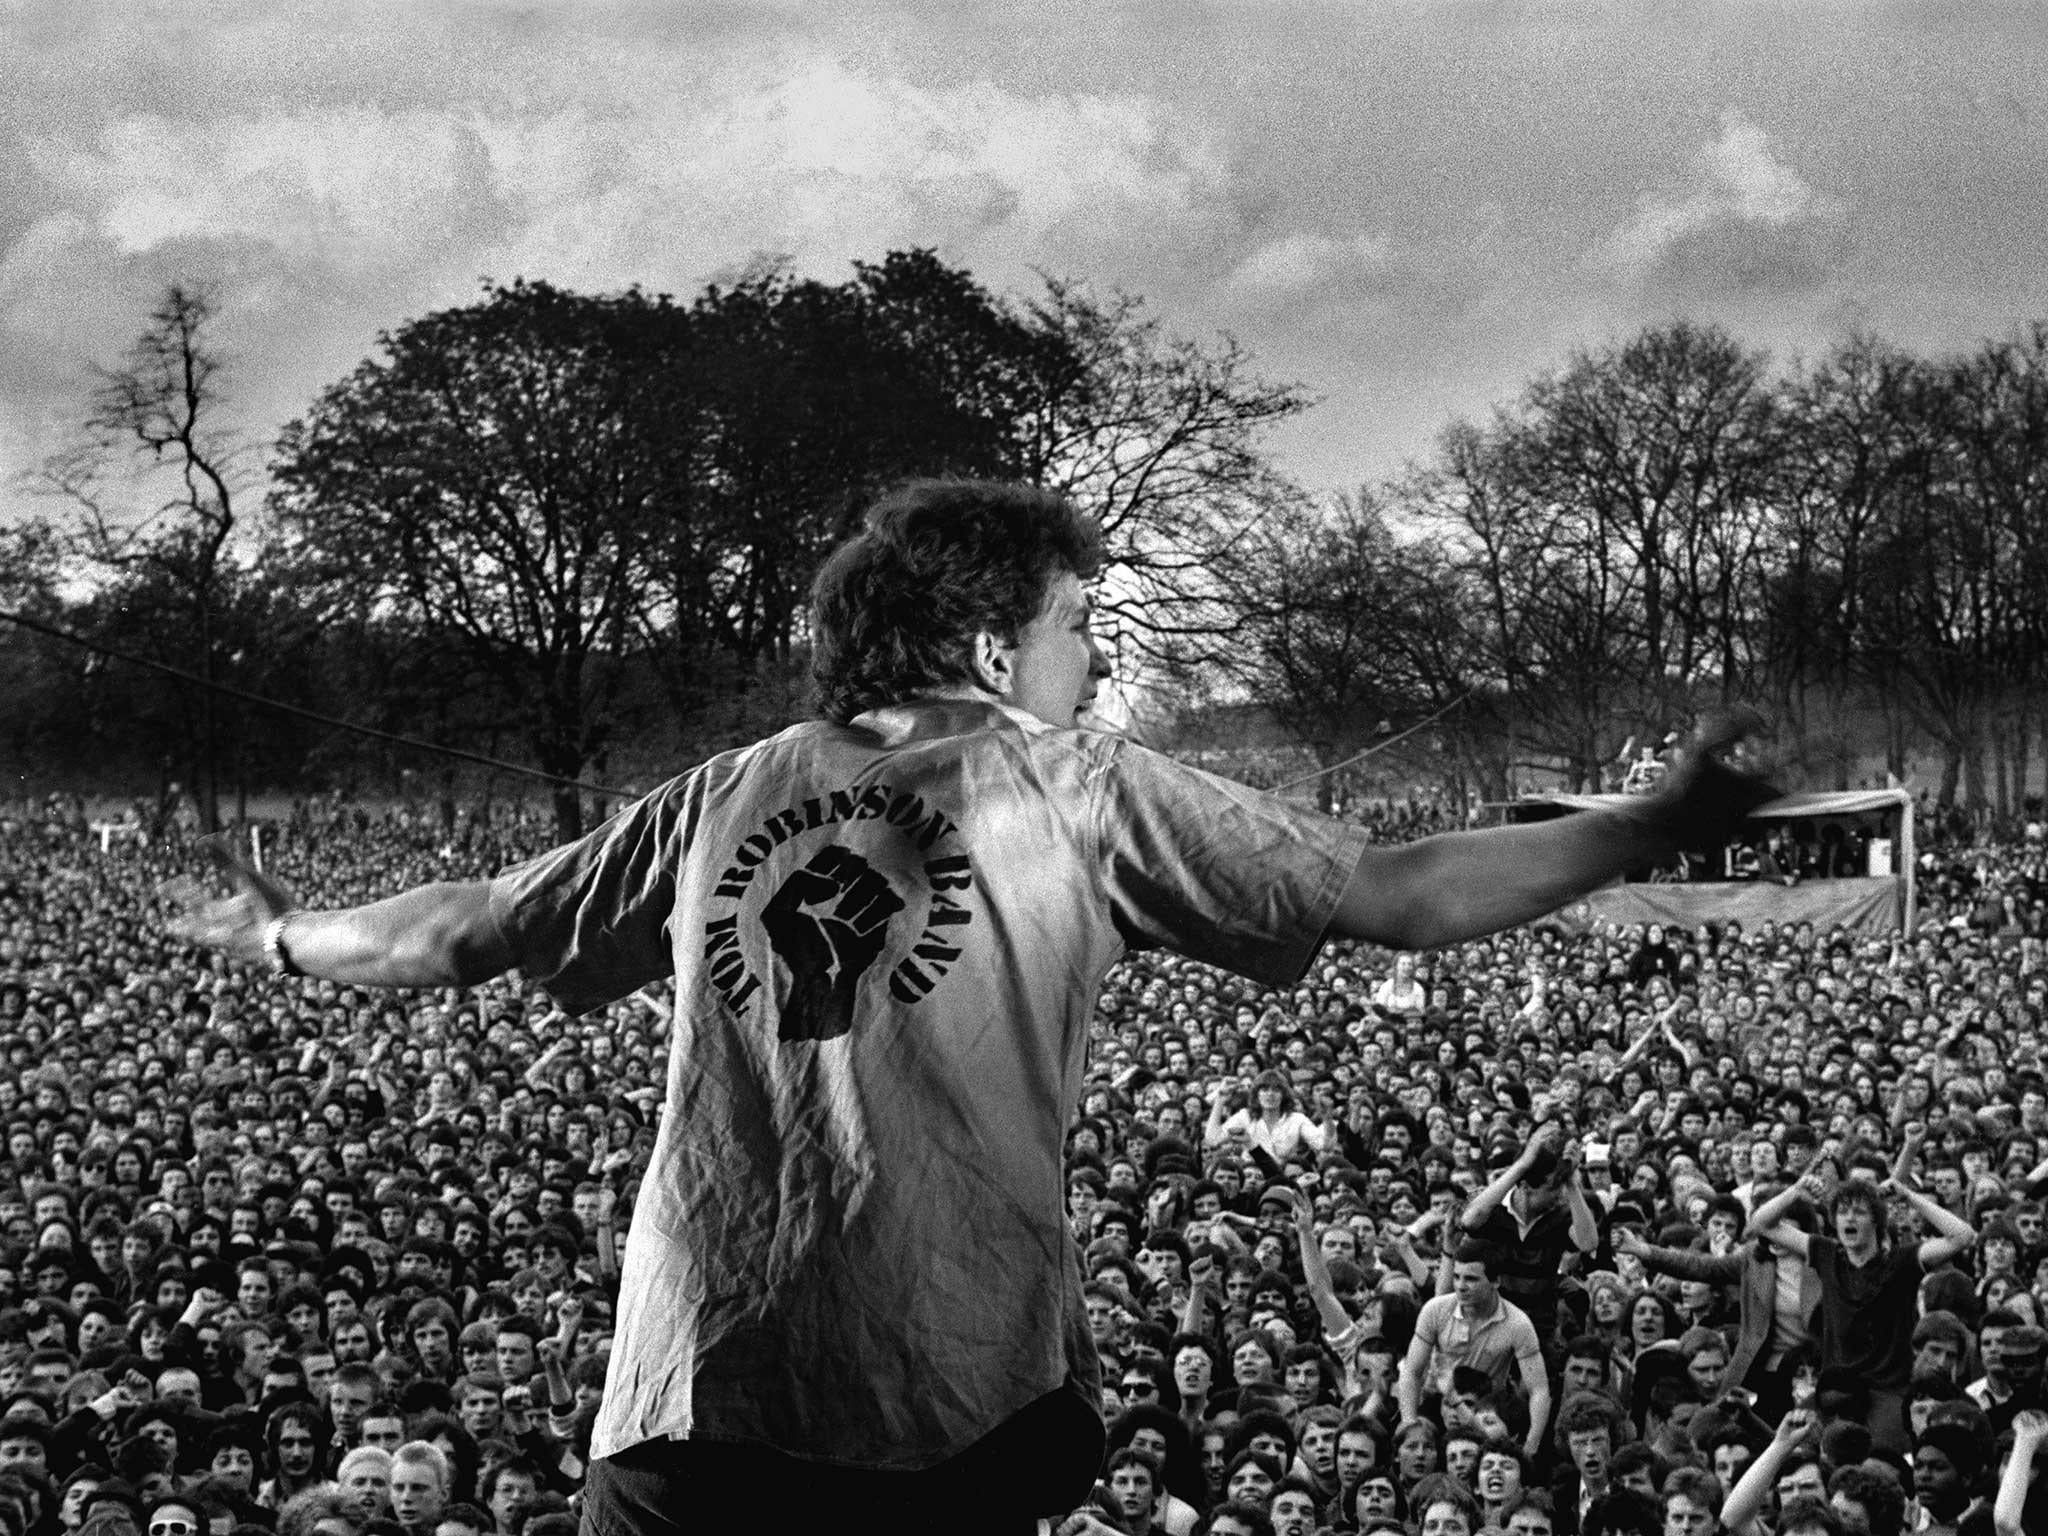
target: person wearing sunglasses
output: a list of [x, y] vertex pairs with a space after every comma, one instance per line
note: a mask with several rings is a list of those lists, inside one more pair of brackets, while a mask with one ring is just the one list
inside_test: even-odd
[[144, 1536], [210, 1536], [210, 1522], [196, 1501], [180, 1497], [158, 1499], [152, 1506], [144, 1525]]
[[1127, 1405], [1149, 1404], [1162, 1405], [1172, 1410], [1179, 1409], [1178, 1395], [1169, 1385], [1171, 1379], [1163, 1363], [1150, 1359], [1129, 1362], [1120, 1374], [1121, 1395]]

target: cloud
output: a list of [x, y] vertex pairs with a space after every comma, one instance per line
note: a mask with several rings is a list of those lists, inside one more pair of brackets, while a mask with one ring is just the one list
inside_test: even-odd
[[37, 144], [31, 163], [53, 194], [121, 252], [143, 253], [180, 238], [258, 241], [287, 262], [365, 272], [460, 266], [467, 283], [483, 261], [500, 278], [525, 273], [613, 287], [637, 280], [684, 285], [754, 249], [787, 250], [831, 266], [899, 244], [1008, 243], [1028, 262], [1070, 247], [1189, 233], [1202, 223], [1224, 171], [1206, 147], [1143, 96], [1029, 94], [984, 81], [930, 88], [870, 77], [833, 61], [744, 81], [720, 94], [648, 98], [634, 111], [563, 110], [540, 116], [457, 110], [309, 107], [207, 122], [134, 115], [108, 123], [87, 141]]
[[1310, 233], [1295, 233], [1268, 241], [1252, 250], [1230, 273], [1230, 284], [1261, 296], [1320, 296], [1384, 269], [1392, 250], [1392, 241], [1385, 236], [1362, 234], [1344, 236]]
[[237, 117], [205, 123], [136, 115], [110, 121], [89, 143], [47, 142], [33, 147], [32, 162], [52, 191], [124, 254], [143, 254], [180, 240], [260, 241], [288, 259], [354, 267], [409, 262], [417, 251], [472, 237], [503, 214], [493, 203], [491, 170], [475, 129], [451, 114], [420, 110], [392, 113], [358, 107]]
[[1826, 347], [1846, 312], [1918, 348], [1959, 346], [2048, 310], [2048, 203], [2035, 194], [2048, 120], [2011, 105], [2048, 63], [2048, 35], [2030, 9], [1992, 6], [1938, 22], [1879, 6], [1846, 28], [1835, 8], [1600, 6], [1077, 6], [974, 7], [930, 1], [468, 0], [425, 6], [374, 0], [0, 0], [0, 34], [15, 61], [0, 116], [0, 453], [32, 463], [43, 425], [76, 415], [86, 360], [116, 361], [168, 280], [214, 282], [255, 430], [274, 428], [375, 348], [376, 332], [478, 295], [477, 278], [527, 276], [598, 291], [634, 282], [681, 295], [772, 252], [828, 280], [895, 246], [930, 245], [998, 290], [1033, 292], [1037, 269], [1143, 295], [1176, 334], [1232, 331], [1272, 376], [1301, 379], [1327, 402], [1288, 430], [1285, 463], [1318, 483], [1345, 484], [1422, 448], [1448, 411], [1477, 412], [1565, 354], [1681, 312], [1743, 326], [1775, 347]]
[[522, 270], [544, 265], [571, 283], [622, 267], [672, 283], [688, 282], [759, 249], [792, 253], [801, 267], [838, 273], [849, 258], [908, 245], [929, 245], [1009, 269], [987, 275], [1014, 278], [1034, 264], [1064, 267], [1078, 251], [1095, 258], [1154, 240], [1199, 239], [1211, 219], [1224, 169], [1197, 133], [1142, 96], [1025, 93], [981, 80], [934, 88], [874, 77], [825, 61], [698, 105], [624, 122], [554, 120], [496, 125], [486, 135], [522, 216], [506, 257]]
[[1826, 277], [1836, 261], [1846, 206], [1817, 190], [1775, 154], [1765, 132], [1732, 110], [1723, 114], [1720, 134], [1694, 153], [1684, 183], [1672, 191], [1640, 197], [1633, 214], [1599, 246], [1595, 262], [1626, 277], [1695, 292], [1720, 293], [1748, 290], [1789, 290], [1810, 287]]
[[81, 125], [28, 127], [11, 144], [32, 213], [1, 227], [0, 388], [31, 420], [61, 417], [86, 361], [117, 358], [166, 281], [206, 282], [218, 295], [225, 337], [249, 366], [237, 374], [254, 416], [273, 424], [297, 413], [371, 349], [376, 333], [433, 309], [474, 301], [479, 278], [539, 277], [590, 291], [642, 286], [685, 295], [761, 253], [786, 254], [801, 272], [837, 280], [854, 260], [913, 245], [934, 247], [998, 289], [1035, 290], [1037, 270], [1092, 277], [1212, 252], [1234, 223], [1223, 189], [1231, 173], [1198, 124], [1143, 93], [1018, 87], [979, 77], [922, 85], [832, 59], [766, 60], [654, 90], [542, 106], [512, 98], [386, 103], [258, 98], [221, 117], [135, 109]]

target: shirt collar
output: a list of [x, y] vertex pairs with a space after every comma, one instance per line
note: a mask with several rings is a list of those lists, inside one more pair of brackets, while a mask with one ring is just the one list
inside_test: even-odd
[[877, 745], [893, 747], [969, 734], [1011, 722], [1031, 732], [1046, 732], [1054, 729], [1027, 711], [981, 696], [925, 698], [867, 710], [849, 722], [849, 727], [877, 738]]

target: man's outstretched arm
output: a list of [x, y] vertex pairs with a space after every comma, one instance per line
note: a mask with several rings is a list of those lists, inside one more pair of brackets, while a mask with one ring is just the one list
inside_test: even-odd
[[469, 986], [500, 974], [516, 963], [490, 916], [488, 881], [433, 883], [366, 906], [328, 911], [296, 912], [289, 916], [281, 940], [294, 965], [309, 974], [347, 984], [412, 987]]
[[406, 987], [466, 986], [491, 978], [517, 963], [491, 916], [488, 881], [429, 884], [371, 904], [327, 911], [299, 911], [282, 887], [211, 844], [231, 889], [225, 896], [212, 895], [192, 879], [172, 882], [163, 892], [178, 910], [170, 926], [177, 935], [255, 966], [275, 963], [280, 957], [307, 974], [347, 984]]
[[1398, 948], [1421, 949], [1457, 942], [1537, 919], [1629, 870], [1667, 858], [1680, 847], [1717, 844], [1738, 828], [1749, 810], [1775, 796], [1766, 784], [1716, 761], [1715, 753], [1739, 739], [1748, 723], [1733, 719], [1702, 733], [1659, 789], [1621, 810], [1580, 812], [1539, 823], [1437, 835], [1405, 845], [1367, 848], [1339, 903], [1330, 932]]

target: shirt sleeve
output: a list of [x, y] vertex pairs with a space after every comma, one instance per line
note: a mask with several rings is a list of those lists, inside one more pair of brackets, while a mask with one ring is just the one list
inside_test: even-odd
[[1207, 1144], [1211, 1146], [1235, 1145], [1249, 1140], [1252, 1121], [1248, 1111], [1240, 1110], [1234, 1112], [1221, 1123], [1213, 1140], [1209, 1140]]
[[688, 778], [665, 785], [582, 838], [501, 872], [491, 883], [491, 911], [525, 974], [543, 984], [565, 1012], [585, 1014], [675, 972], [673, 952], [665, 931], [675, 906], [677, 873], [688, 846], [696, 799]]
[[1368, 842], [1363, 830], [1128, 743], [1119, 743], [1098, 780], [1097, 827], [1103, 875], [1114, 921], [1130, 948], [1166, 948], [1274, 986], [1290, 985], [1306, 971]]
[[1441, 1298], [1432, 1298], [1418, 1310], [1417, 1323], [1414, 1338], [1424, 1340], [1433, 1355], [1440, 1346], [1444, 1308], [1432, 1305]]

